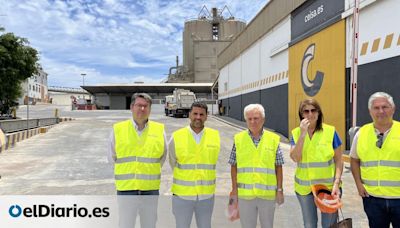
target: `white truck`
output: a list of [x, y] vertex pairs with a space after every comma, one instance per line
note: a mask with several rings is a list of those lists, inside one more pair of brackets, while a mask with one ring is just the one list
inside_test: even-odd
[[173, 117], [177, 117], [179, 116], [184, 117], [188, 117], [188, 116], [192, 103], [195, 102], [196, 98], [195, 94], [189, 90], [181, 89], [176, 88], [173, 92], [173, 94], [165, 97], [165, 115], [167, 116], [172, 115]]

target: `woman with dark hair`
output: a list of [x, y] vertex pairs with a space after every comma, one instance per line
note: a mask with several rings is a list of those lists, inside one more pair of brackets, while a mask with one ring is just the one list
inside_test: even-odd
[[[341, 176], [343, 168], [342, 160], [341, 141], [334, 127], [323, 123], [323, 114], [320, 106], [316, 100], [310, 98], [304, 100], [300, 103], [298, 112], [300, 120], [300, 126], [292, 130], [292, 134], [290, 154], [291, 159], [297, 163], [295, 178], [295, 191], [301, 207], [303, 217], [304, 227], [309, 228], [316, 228], [318, 223], [317, 209], [314, 201], [314, 197], [311, 190], [311, 185], [320, 184], [327, 186], [331, 191], [333, 196], [337, 199], [340, 195]], [[337, 213], [329, 214], [321, 212], [322, 227], [326, 228], [337, 221]]]

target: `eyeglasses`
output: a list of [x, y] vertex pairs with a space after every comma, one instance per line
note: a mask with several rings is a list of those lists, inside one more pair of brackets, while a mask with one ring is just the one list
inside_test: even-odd
[[135, 107], [142, 109], [146, 109], [150, 106], [148, 105], [134, 104]]
[[381, 133], [377, 135], [376, 147], [381, 148], [382, 148], [383, 143], [383, 139], [384, 135], [385, 134]]
[[318, 112], [317, 111], [317, 109], [306, 109], [302, 111], [303, 114], [314, 113]]

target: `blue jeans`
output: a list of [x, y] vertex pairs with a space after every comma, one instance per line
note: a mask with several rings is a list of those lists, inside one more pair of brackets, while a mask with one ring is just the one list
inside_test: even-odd
[[156, 226], [159, 190], [151, 190], [147, 191], [135, 190], [128, 191], [117, 191], [117, 195], [119, 212], [119, 228], [134, 228], [136, 223], [136, 218], [139, 213], [140, 219], [140, 224], [142, 228], [155, 228]]
[[[312, 193], [311, 193], [307, 195], [300, 195], [296, 193], [297, 198], [300, 204], [302, 212], [304, 227], [307, 228], [317, 228], [318, 221], [317, 208], [314, 202], [314, 197]], [[321, 211], [321, 224], [323, 228], [328, 228], [337, 221], [337, 213], [330, 214], [328, 213], [322, 213]]]
[[370, 196], [368, 197], [363, 197], [364, 212], [366, 212], [369, 222], [370, 228], [389, 228], [391, 222], [393, 228], [400, 228], [400, 199], [387, 199]]

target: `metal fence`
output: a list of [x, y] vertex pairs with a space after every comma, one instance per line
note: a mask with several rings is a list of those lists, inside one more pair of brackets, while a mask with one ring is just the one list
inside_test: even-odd
[[4, 133], [9, 133], [26, 130], [29, 128], [30, 129], [47, 126], [56, 124], [59, 122], [59, 118], [42, 118], [38, 119], [29, 119], [27, 123], [27, 120], [4, 120], [0, 121], [0, 130], [1, 128]]

